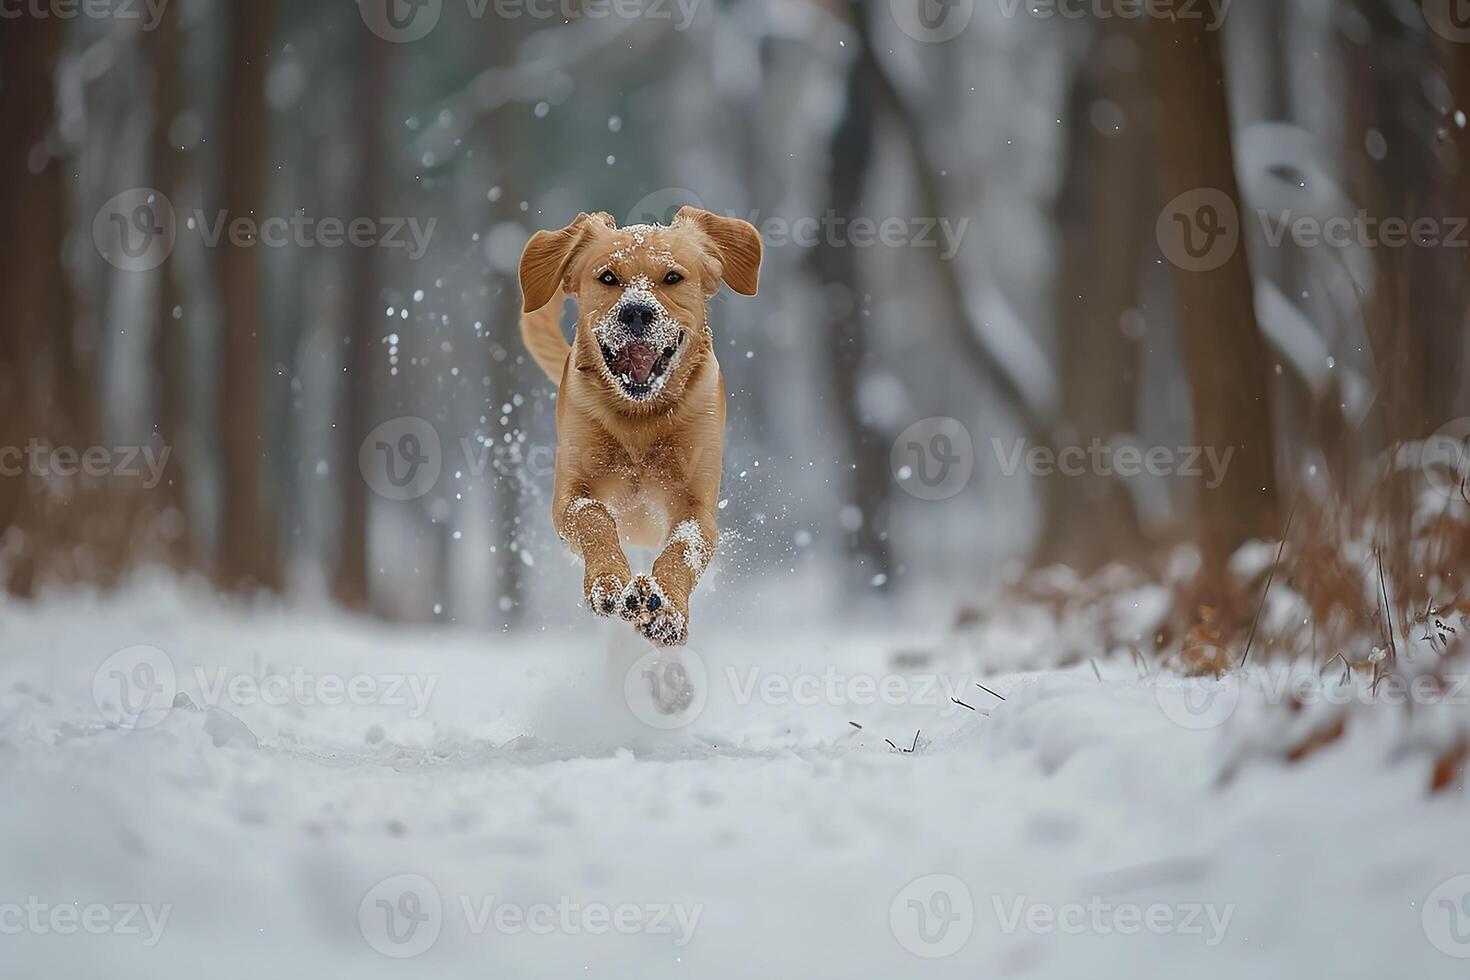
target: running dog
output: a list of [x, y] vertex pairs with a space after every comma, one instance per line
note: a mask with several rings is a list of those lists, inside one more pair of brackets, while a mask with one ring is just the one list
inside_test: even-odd
[[[519, 272], [523, 295], [522, 338], [533, 357], [559, 387], [557, 406], [558, 439], [552, 519], [559, 534], [585, 563], [584, 599], [595, 615], [624, 617], [656, 645], [671, 646], [688, 642], [690, 595], [715, 553], [726, 405], [724, 381], [714, 353], [707, 305], [723, 285], [744, 296], [756, 295], [764, 246], [751, 223], [684, 206], [668, 225], [618, 226], [608, 213], [581, 214], [564, 229], [535, 233], [523, 252]], [[633, 575], [623, 549], [623, 543], [662, 548], [649, 574]], [[566, 297], [576, 298], [579, 313], [574, 340], [569, 345], [559, 324]]]

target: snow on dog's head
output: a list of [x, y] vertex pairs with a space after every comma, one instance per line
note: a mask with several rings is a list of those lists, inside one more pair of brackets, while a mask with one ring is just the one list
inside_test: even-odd
[[[669, 313], [654, 293], [652, 281], [640, 274], [624, 287], [616, 302], [593, 327], [593, 333], [598, 343], [602, 365], [625, 396], [634, 401], [648, 400], [658, 394], [669, 379], [672, 370], [687, 346], [688, 327]], [[620, 286], [612, 269], [599, 273], [599, 280], [612, 287]], [[671, 265], [667, 278], [679, 276]]]
[[619, 228], [606, 213], [582, 214], [562, 230], [538, 232], [526, 249], [520, 268], [526, 311], [539, 309], [554, 298], [558, 287], [577, 297], [580, 313], [573, 357], [576, 371], [595, 373], [615, 398], [614, 407], [632, 411], [676, 400], [711, 349], [707, 304], [724, 283], [743, 295], [755, 295], [762, 251], [759, 235], [748, 222], [685, 206], [668, 225], [642, 224]]

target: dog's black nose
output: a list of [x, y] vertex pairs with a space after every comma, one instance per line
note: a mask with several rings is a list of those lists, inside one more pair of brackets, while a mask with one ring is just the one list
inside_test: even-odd
[[657, 312], [650, 305], [639, 303], [633, 303], [623, 307], [619, 314], [619, 322], [628, 329], [635, 336], [643, 336], [657, 317]]

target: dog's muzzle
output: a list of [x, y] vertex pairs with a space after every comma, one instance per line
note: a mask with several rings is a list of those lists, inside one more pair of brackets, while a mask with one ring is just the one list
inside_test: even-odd
[[647, 400], [662, 389], [686, 339], [686, 332], [645, 288], [630, 288], [597, 324], [594, 330], [608, 372], [624, 396], [635, 401]]

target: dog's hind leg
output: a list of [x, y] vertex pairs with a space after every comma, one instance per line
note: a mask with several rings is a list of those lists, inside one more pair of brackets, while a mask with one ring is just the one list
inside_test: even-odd
[[687, 642], [690, 595], [713, 557], [718, 533], [713, 514], [706, 509], [690, 507], [675, 525], [661, 554], [654, 564], [652, 574], [639, 576], [630, 584], [623, 605], [623, 615], [634, 620], [643, 634], [654, 643], [666, 646], [681, 645]]
[[590, 609], [599, 616], [615, 615], [632, 576], [630, 568], [621, 546], [615, 519], [605, 504], [589, 497], [576, 497], [563, 507], [558, 507], [554, 517], [558, 533], [585, 562], [584, 596]]

